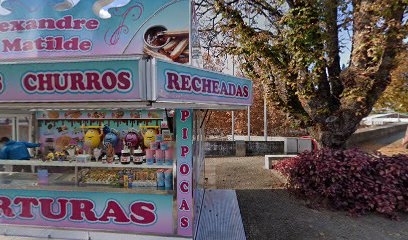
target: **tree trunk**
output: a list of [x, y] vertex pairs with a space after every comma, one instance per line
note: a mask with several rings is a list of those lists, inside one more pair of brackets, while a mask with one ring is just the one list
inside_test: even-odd
[[364, 116], [357, 116], [351, 111], [343, 111], [338, 113], [327, 118], [325, 122], [317, 124], [312, 130], [311, 134], [319, 143], [320, 147], [328, 148], [341, 149], [346, 148], [347, 141], [353, 134], [358, 128], [359, 124], [363, 117]]

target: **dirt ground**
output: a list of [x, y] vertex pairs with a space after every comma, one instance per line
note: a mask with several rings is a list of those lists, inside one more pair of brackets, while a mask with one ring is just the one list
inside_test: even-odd
[[[304, 202], [289, 194], [284, 188], [284, 183], [272, 174], [270, 170], [263, 169], [264, 163], [264, 157], [259, 157], [233, 158], [214, 158], [206, 159], [206, 173], [208, 188], [223, 189], [237, 189], [237, 195], [247, 239], [252, 240], [272, 239], [281, 240], [335, 240], [339, 239], [352, 240], [408, 240], [408, 214], [402, 214], [399, 222], [374, 214], [356, 218], [349, 216], [344, 212], [335, 212], [322, 209], [317, 210], [308, 208]], [[378, 150], [388, 154], [402, 153], [406, 150], [399, 149], [400, 140], [393, 139], [388, 145], [380, 145], [364, 149], [370, 151]]]

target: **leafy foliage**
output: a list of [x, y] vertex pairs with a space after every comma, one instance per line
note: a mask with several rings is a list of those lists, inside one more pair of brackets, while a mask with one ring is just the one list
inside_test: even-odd
[[[275, 1], [263, 0], [248, 1], [244, 0], [196, 0], [204, 45], [212, 56], [217, 57], [225, 54], [239, 56], [240, 64], [246, 75], [266, 86], [271, 104], [297, 119], [303, 127], [310, 127], [310, 131], [320, 142], [324, 146], [338, 148], [344, 146], [346, 140], [355, 132], [361, 119], [370, 113], [374, 105], [390, 81], [390, 73], [395, 66], [394, 58], [402, 45], [402, 41], [407, 35], [407, 23], [402, 19], [407, 10], [408, 0], [375, 0], [371, 1], [361, 0], [279, 0]], [[341, 40], [338, 35], [340, 31], [353, 32], [350, 66], [341, 71], [340, 62]]]
[[379, 109], [383, 108], [387, 108], [391, 109], [395, 111], [408, 113], [408, 50], [404, 50], [398, 57], [398, 65], [396, 69], [392, 73], [392, 79], [390, 84], [385, 91], [377, 103], [375, 108]]
[[[268, 113], [267, 117], [268, 119], [268, 136], [302, 136], [307, 135], [304, 129], [299, 129], [299, 123], [294, 119], [287, 116], [284, 112], [269, 103], [267, 107]], [[254, 103], [251, 107], [251, 135], [260, 136], [264, 136], [264, 87], [262, 83], [257, 80], [254, 84]], [[231, 135], [232, 127], [232, 112], [222, 111], [212, 111], [207, 126], [206, 133], [212, 136], [224, 138], [227, 135]], [[242, 135], [248, 135], [247, 122], [248, 122], [247, 115], [248, 113], [245, 109], [240, 111], [235, 111], [235, 134]], [[215, 58], [210, 55], [205, 53], [203, 56], [204, 68], [214, 71], [222, 72], [225, 67], [225, 64], [223, 60], [219, 58]], [[235, 71], [235, 75], [242, 76], [242, 73]]]
[[355, 215], [359, 215], [371, 212], [376, 212], [390, 216], [395, 217], [397, 212], [408, 212], [408, 156], [404, 155], [397, 155], [391, 157], [379, 154], [369, 154], [356, 149], [348, 150], [344, 150], [322, 149], [315, 153], [306, 152], [301, 154], [297, 157], [285, 160], [274, 165], [274, 168], [288, 177], [288, 188], [306, 198], [316, 202], [322, 202], [326, 201], [329, 206], [339, 210], [346, 210]]

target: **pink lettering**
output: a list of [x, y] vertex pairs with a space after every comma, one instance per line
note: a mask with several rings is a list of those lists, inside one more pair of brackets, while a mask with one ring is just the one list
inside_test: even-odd
[[34, 85], [37, 80], [37, 76], [33, 74], [26, 74], [24, 78], [23, 79], [23, 86], [26, 91], [30, 92], [34, 92], [37, 88], [37, 87], [38, 86]]
[[242, 90], [242, 87], [239, 85], [238, 84], [236, 95], [234, 96], [241, 97], [243, 96]]
[[[80, 90], [83, 91], [85, 90], [85, 85], [83, 81], [84, 79], [84, 77], [82, 73], [70, 73], [69, 75], [71, 79], [71, 90], [76, 91]], [[64, 74], [64, 78], [65, 76], [67, 74]]]
[[94, 207], [95, 207], [93, 202], [89, 200], [70, 200], [69, 202], [71, 203], [72, 209], [72, 214], [69, 219], [73, 221], [82, 221], [86, 220], [89, 221], [94, 222], [98, 220], [94, 211]]
[[181, 75], [181, 86], [182, 84], [181, 90], [186, 91], [191, 91], [191, 82], [190, 84], [191, 77], [188, 75]]
[[185, 181], [184, 181], [180, 183], [180, 188], [181, 192], [186, 193], [190, 192], [189, 191], [189, 183]]
[[183, 228], [188, 228], [189, 226], [189, 219], [186, 217], [182, 217], [180, 220], [180, 227]]
[[34, 198], [24, 198], [18, 197], [14, 199], [14, 204], [19, 205], [21, 205], [21, 211], [18, 217], [30, 219], [34, 218], [34, 215], [32, 213], [32, 206], [38, 206], [38, 200]]
[[156, 221], [157, 217], [155, 212], [156, 208], [154, 204], [146, 202], [137, 202], [132, 204], [130, 208], [131, 212], [131, 216], [130, 217], [132, 221], [133, 222], [140, 225], [147, 225], [152, 224]]
[[190, 170], [190, 168], [188, 164], [181, 164], [180, 167], [180, 173], [184, 175], [185, 175], [189, 174]]
[[87, 41], [82, 41], [79, 45], [79, 50], [85, 52], [90, 50], [92, 46], [92, 42], [90, 41], [89, 41], [85, 40]]
[[58, 205], [58, 209], [57, 213], [54, 213], [53, 209], [53, 205], [56, 202], [52, 199], [40, 199], [39, 201], [41, 205], [41, 214], [46, 218], [52, 220], [60, 220], [64, 219], [67, 215], [67, 206], [68, 200], [66, 199], [58, 199], [57, 201]]
[[196, 92], [200, 92], [201, 90], [201, 79], [197, 77], [194, 77], [192, 80], [192, 89]]
[[89, 30], [94, 30], [98, 29], [100, 24], [98, 20], [94, 19], [91, 19], [87, 21], [85, 25], [85, 27]]
[[73, 27], [72, 20], [72, 16], [65, 16], [65, 17], [59, 20], [57, 20], [55, 24], [57, 29], [63, 30], [72, 29]]
[[248, 86], [244, 86], [243, 89], [243, 95], [246, 99], [249, 95], [249, 90]]
[[11, 43], [8, 39], [4, 39], [2, 40], [3, 44], [3, 52], [21, 52], [22, 50], [22, 40], [19, 38], [17, 38], [12, 42]]
[[0, 197], [0, 217], [3, 216], [10, 218], [14, 218], [15, 216], [15, 215], [11, 207], [11, 203], [12, 203], [10, 199], [6, 197]]
[[0, 93], [4, 90], [4, 86], [3, 79], [2, 75], [0, 75]]
[[189, 138], [188, 133], [188, 128], [183, 128], [182, 131], [182, 139], [184, 140], [188, 140], [188, 136]]
[[124, 72], [120, 72], [118, 75], [118, 88], [121, 90], [130, 90], [132, 86], [132, 74], [130, 72], [126, 71]]
[[102, 87], [99, 81], [99, 78], [100, 76], [98, 72], [88, 72], [84, 75], [86, 75], [87, 81], [87, 90], [91, 91], [94, 90], [101, 91], [102, 89]]
[[169, 90], [180, 90], [180, 86], [178, 80], [178, 75], [176, 73], [170, 72], [166, 72], [167, 77], [167, 81], [166, 88]]
[[103, 214], [99, 219], [99, 221], [106, 222], [110, 222], [108, 221], [112, 220], [117, 223], [129, 223], [130, 221], [126, 215], [124, 210], [123, 209], [120, 205], [120, 204], [115, 201], [109, 201], [105, 210]]
[[190, 211], [190, 208], [186, 200], [184, 199], [183, 199], [179, 208], [180, 211]]
[[181, 113], [181, 121], [184, 122], [190, 117], [190, 111], [188, 110], [182, 110]]
[[181, 156], [185, 158], [188, 154], [190, 151], [189, 147], [187, 146], [181, 146]]
[[117, 82], [117, 79], [115, 73], [111, 72], [112, 71], [108, 71], [104, 73], [102, 77], [102, 85], [104, 89], [109, 91], [113, 90], [116, 86]]

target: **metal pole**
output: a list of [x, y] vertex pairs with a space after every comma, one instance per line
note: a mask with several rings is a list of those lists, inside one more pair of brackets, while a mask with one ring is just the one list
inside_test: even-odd
[[251, 118], [251, 113], [250, 106], [248, 106], [248, 141], [251, 141], [251, 121], [250, 116]]
[[265, 142], [268, 141], [268, 128], [267, 124], [268, 126], [267, 115], [267, 100], [266, 93], [264, 93], [264, 138]]
[[232, 141], [235, 141], [235, 113], [236, 112], [232, 111]]
[[[232, 141], [235, 141], [235, 113], [236, 112], [232, 111]], [[233, 56], [232, 62], [232, 66], [233, 76], [235, 76], [235, 57]]]

